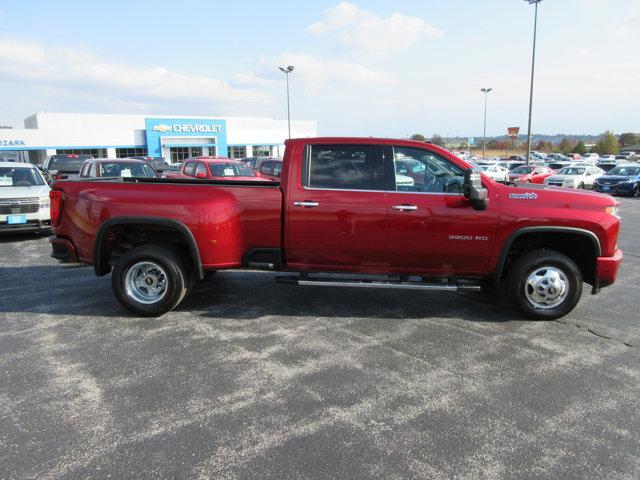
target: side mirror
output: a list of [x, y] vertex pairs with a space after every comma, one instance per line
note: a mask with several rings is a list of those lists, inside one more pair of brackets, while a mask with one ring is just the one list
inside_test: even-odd
[[207, 176], [205, 172], [196, 172], [195, 177], [198, 179], [206, 179]]
[[485, 210], [488, 206], [488, 191], [482, 184], [480, 173], [475, 172], [471, 169], [466, 169], [465, 174], [463, 188], [463, 193], [466, 198], [468, 198], [473, 208], [480, 211]]

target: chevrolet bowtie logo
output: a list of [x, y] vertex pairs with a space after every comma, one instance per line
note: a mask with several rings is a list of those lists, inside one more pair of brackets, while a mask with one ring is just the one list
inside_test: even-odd
[[164, 132], [171, 131], [172, 129], [173, 128], [169, 125], [163, 124], [157, 124], [159, 125], [154, 125], [152, 128], [153, 131]]

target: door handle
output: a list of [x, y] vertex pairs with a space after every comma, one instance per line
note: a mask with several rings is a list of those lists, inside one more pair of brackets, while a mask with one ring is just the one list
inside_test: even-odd
[[294, 202], [294, 206], [296, 206], [310, 208], [319, 206], [319, 204], [318, 202], [310, 201], [296, 201]]
[[395, 210], [406, 211], [414, 211], [418, 210], [418, 207], [414, 205], [397, 205], [390, 207]]

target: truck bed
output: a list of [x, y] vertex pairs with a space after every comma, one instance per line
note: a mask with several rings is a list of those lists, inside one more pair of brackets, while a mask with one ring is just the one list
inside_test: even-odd
[[64, 213], [58, 231], [73, 238], [80, 261], [94, 263], [94, 245], [100, 228], [105, 222], [136, 225], [158, 219], [183, 225], [191, 232], [200, 254], [201, 266], [206, 269], [241, 267], [243, 255], [252, 248], [279, 249], [281, 245], [281, 215], [282, 195], [278, 182], [264, 182], [170, 179], [150, 179], [130, 178], [123, 181], [70, 180], [55, 182], [54, 189], [64, 190]]

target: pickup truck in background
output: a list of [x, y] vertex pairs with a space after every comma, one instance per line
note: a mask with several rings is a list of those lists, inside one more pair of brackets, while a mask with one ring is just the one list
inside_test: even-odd
[[502, 185], [472, 170], [464, 160], [433, 144], [404, 140], [364, 138], [308, 138], [287, 140], [280, 182], [256, 181], [127, 178], [120, 182], [56, 181], [51, 192], [52, 256], [63, 262], [93, 265], [96, 275], [111, 275], [112, 288], [118, 301], [135, 315], [160, 316], [178, 305], [195, 282], [214, 270], [246, 268], [283, 271], [276, 281], [296, 285], [409, 289], [431, 291], [477, 291], [504, 286], [518, 309], [530, 319], [554, 319], [567, 314], [579, 303], [584, 281], [592, 286], [592, 294], [615, 281], [623, 253], [616, 247], [619, 228], [618, 202], [609, 195], [533, 185]]

